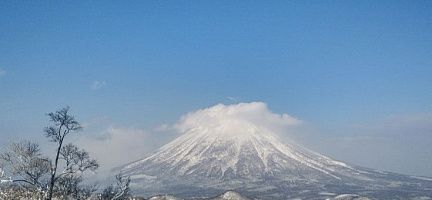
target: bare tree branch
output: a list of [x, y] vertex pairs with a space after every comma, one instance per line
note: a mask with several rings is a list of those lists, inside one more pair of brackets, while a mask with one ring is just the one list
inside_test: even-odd
[[102, 199], [117, 200], [124, 200], [128, 199], [131, 195], [130, 193], [130, 189], [129, 185], [131, 180], [130, 177], [126, 177], [121, 175], [122, 174], [117, 174], [115, 178], [116, 178], [116, 182], [115, 185], [111, 185], [105, 188], [102, 193], [101, 196]]
[[23, 183], [35, 187], [40, 188], [44, 188], [47, 183], [46, 179], [51, 167], [50, 160], [47, 158], [41, 156], [39, 145], [28, 141], [20, 141], [22, 142], [12, 143], [9, 148], [9, 151], [4, 153], [0, 154], [0, 161], [3, 165], [9, 169], [11, 182]]

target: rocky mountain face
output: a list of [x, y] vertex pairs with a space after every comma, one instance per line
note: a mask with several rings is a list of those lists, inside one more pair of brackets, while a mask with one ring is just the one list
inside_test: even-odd
[[[432, 197], [432, 179], [421, 177], [416, 177], [368, 169], [350, 165], [327, 157], [290, 142], [282, 143], [272, 131], [256, 121], [233, 118], [228, 114], [215, 117], [213, 110], [203, 110], [208, 113], [200, 114], [198, 120], [183, 123], [194, 126], [187, 126], [184, 130], [184, 134], [161, 148], [153, 154], [141, 160], [126, 165], [122, 170], [123, 174], [131, 176], [135, 190], [145, 195], [166, 194], [173, 194], [177, 197], [186, 198], [204, 198], [215, 196], [228, 190], [235, 190], [246, 196], [261, 199], [292, 199], [296, 198], [307, 199], [355, 199], [355, 197], [378, 199], [404, 199], [427, 198]], [[201, 123], [203, 117], [206, 123]]]

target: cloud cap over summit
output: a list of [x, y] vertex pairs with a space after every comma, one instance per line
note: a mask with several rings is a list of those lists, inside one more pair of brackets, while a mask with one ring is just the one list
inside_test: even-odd
[[262, 102], [252, 102], [248, 103], [242, 103], [226, 105], [225, 104], [221, 104], [191, 112], [181, 117], [178, 123], [174, 126], [177, 131], [184, 133], [193, 130], [198, 130], [208, 132], [212, 132], [213, 134], [236, 135], [245, 134], [256, 131], [265, 132], [279, 133], [291, 127], [302, 123], [302, 121], [285, 113], [281, 114], [274, 113], [268, 108], [266, 103]]

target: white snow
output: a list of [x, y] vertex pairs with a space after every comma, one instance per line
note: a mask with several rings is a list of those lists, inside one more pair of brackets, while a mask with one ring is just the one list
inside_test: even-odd
[[137, 175], [133, 175], [129, 177], [132, 179], [155, 179], [158, 177], [144, 174], [139, 174]]
[[318, 195], [331, 196], [336, 196], [337, 194], [329, 192], [321, 192], [317, 194], [320, 194]]
[[432, 181], [432, 178], [417, 176], [410, 176], [411, 178], [420, 179], [418, 180]]
[[151, 200], [183, 200], [174, 196], [168, 195], [157, 195], [159, 196], [154, 196], [148, 199]]
[[339, 195], [331, 199], [332, 200], [370, 200], [369, 198], [358, 196], [360, 195], [352, 194], [342, 194], [340, 195]]

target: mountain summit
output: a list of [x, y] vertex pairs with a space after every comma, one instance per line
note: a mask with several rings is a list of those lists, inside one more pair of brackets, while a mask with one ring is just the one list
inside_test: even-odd
[[324, 199], [341, 194], [351, 193], [381, 199], [421, 197], [432, 193], [432, 179], [418, 178], [387, 172], [381, 172], [364, 168], [352, 166], [332, 159], [302, 147], [291, 141], [282, 143], [276, 133], [302, 122], [286, 114], [280, 115], [269, 112], [266, 105], [260, 102], [225, 105], [221, 104], [185, 115], [174, 127], [184, 134], [165, 145], [153, 154], [143, 159], [127, 165], [122, 170], [123, 174], [132, 176], [134, 185], [144, 194], [152, 195], [160, 193], [176, 194], [181, 197], [196, 197], [211, 196], [227, 190], [235, 190], [255, 198], [266, 199], [306, 198]]

